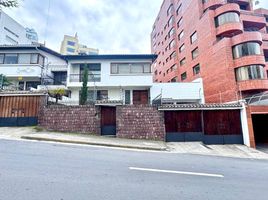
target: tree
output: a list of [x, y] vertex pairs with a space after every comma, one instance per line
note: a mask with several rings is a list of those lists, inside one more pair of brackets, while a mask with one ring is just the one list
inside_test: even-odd
[[81, 94], [80, 101], [80, 105], [85, 105], [87, 101], [88, 91], [88, 85], [87, 87], [88, 81], [88, 69], [86, 65], [84, 65], [83, 80], [82, 79], [83, 83]]
[[19, 5], [18, 0], [0, 0], [0, 7], [4, 6], [2, 7], [9, 7], [7, 8], [14, 7], [18, 7]]
[[5, 76], [2, 74], [0, 74], [0, 88], [1, 90], [3, 86], [7, 86], [11, 85], [11, 84], [6, 77], [7, 76]]
[[66, 93], [65, 89], [61, 88], [56, 88], [58, 89], [50, 90], [48, 92], [51, 97], [56, 98], [56, 105], [58, 102], [58, 100], [62, 98], [62, 95], [63, 97]]

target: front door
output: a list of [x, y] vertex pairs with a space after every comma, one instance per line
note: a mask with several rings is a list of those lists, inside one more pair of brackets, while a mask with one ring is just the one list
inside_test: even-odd
[[101, 107], [101, 135], [116, 135], [116, 107]]

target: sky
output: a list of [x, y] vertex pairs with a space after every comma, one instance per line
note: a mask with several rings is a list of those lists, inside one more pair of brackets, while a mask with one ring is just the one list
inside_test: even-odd
[[[20, 4], [19, 8], [15, 8], [9, 9], [5, 8], [4, 11], [25, 27], [34, 28], [37, 32], [39, 36], [39, 43], [46, 41], [46, 46], [56, 51], [60, 51], [60, 45], [64, 35], [73, 35], [77, 32], [80, 43], [84, 44], [90, 47], [100, 49], [100, 54], [124, 53], [122, 54], [133, 53], [150, 53], [150, 34], [152, 30], [152, 26], [156, 18], [163, 0], [19, 0]], [[260, 4], [256, 7], [268, 8], [268, 0], [259, 0]]]

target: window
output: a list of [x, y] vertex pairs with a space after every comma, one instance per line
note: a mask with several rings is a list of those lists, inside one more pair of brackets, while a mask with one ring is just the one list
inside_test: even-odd
[[203, 4], [208, 2], [210, 0], [202, 0], [202, 2]]
[[93, 90], [89, 90], [88, 92], [88, 96], [87, 100], [89, 101], [102, 100], [108, 100], [108, 90], [99, 90], [95, 91]]
[[182, 4], [181, 3], [176, 11], [176, 15], [180, 15], [178, 14], [180, 13]]
[[[44, 56], [40, 55], [38, 55], [38, 64], [40, 65], [44, 65]], [[32, 60], [34, 63], [35, 59], [36, 58], [31, 58], [34, 60]], [[34, 57], [35, 57], [35, 56], [34, 55]]]
[[38, 85], [41, 85], [41, 82], [39, 81], [27, 81], [26, 84], [26, 90], [31, 90], [29, 89], [33, 88], [37, 89]]
[[194, 32], [191, 36], [190, 38], [191, 42], [192, 45], [197, 39], [197, 32]]
[[18, 62], [18, 54], [5, 54], [5, 58], [4, 63], [7, 64], [17, 64]]
[[101, 64], [97, 63], [90, 63], [86, 64], [80, 64], [80, 82], [82, 82], [84, 70], [85, 67], [89, 68], [88, 69], [88, 81], [91, 82], [100, 82], [101, 80]]
[[170, 82], [178, 82], [178, 77], [175, 77], [171, 79]]
[[177, 23], [177, 27], [179, 28], [182, 24], [182, 17]]
[[174, 22], [174, 16], [173, 16], [169, 19], [168, 24], [168, 26], [172, 26]]
[[167, 16], [171, 15], [173, 11], [174, 7], [173, 4], [171, 4], [167, 11]]
[[4, 62], [4, 54], [0, 54], [0, 64], [3, 64]]
[[182, 81], [186, 79], [187, 77], [187, 73], [185, 71], [182, 75], [181, 73], [181, 79]]
[[54, 85], [64, 85], [66, 84], [67, 76], [67, 72], [53, 72], [54, 76]]
[[177, 69], [177, 65], [175, 64], [172, 66], [171, 66], [170, 70], [171, 72]]
[[178, 39], [181, 40], [184, 35], [184, 31], [181, 31], [179, 35], [178, 34]]
[[215, 23], [216, 27], [218, 27], [225, 24], [229, 23], [240, 22], [240, 20], [239, 15], [235, 12], [227, 12], [229, 13], [225, 13], [221, 15], [219, 15], [219, 16], [215, 18]]
[[169, 49], [173, 48], [175, 45], [175, 40], [172, 40], [169, 45]]
[[74, 53], [75, 51], [75, 49], [71, 48], [67, 48], [67, 51], [71, 53]]
[[180, 46], [179, 51], [180, 52], [181, 52], [185, 49], [185, 45], [184, 44]]
[[18, 63], [21, 64], [29, 64], [31, 60], [31, 54], [19, 54], [18, 59]]
[[235, 74], [236, 72], [236, 80], [239, 81], [249, 80], [256, 79], [264, 79], [264, 67], [261, 65], [249, 65], [251, 66], [247, 66], [241, 67], [236, 69]]
[[180, 66], [183, 66], [186, 62], [186, 58], [183, 58], [180, 62]]
[[175, 58], [177, 55], [175, 50], [170, 56], [170, 59]]
[[261, 53], [261, 49], [260, 44], [259, 44], [255, 42], [246, 42], [248, 43], [244, 43], [234, 46], [233, 49], [233, 56], [235, 59], [238, 58], [245, 56], [252, 55], [260, 55]]
[[76, 43], [72, 41], [67, 41], [67, 45], [71, 46], [75, 46]]
[[192, 53], [192, 59], [195, 59], [199, 54], [199, 49], [197, 48], [193, 50]]
[[[38, 62], [38, 54], [31, 54], [31, 58], [30, 63], [33, 64], [37, 64]], [[41, 56], [40, 55], [40, 57], [41, 57]]]
[[125, 104], [130, 104], [131, 102], [131, 91], [129, 90], [125, 90]]
[[169, 32], [168, 36], [169, 34], [169, 38], [170, 37], [175, 34], [175, 28], [172, 28]]
[[151, 64], [149, 63], [112, 63], [111, 66], [111, 74], [136, 74], [151, 73]]
[[193, 67], [193, 74], [196, 75], [200, 73], [200, 64], [199, 64]]

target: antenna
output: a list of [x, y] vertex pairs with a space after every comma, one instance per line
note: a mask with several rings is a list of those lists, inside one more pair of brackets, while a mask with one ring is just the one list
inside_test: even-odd
[[49, 19], [50, 13], [51, 0], [48, 0], [48, 7], [46, 19], [45, 33], [44, 38], [44, 45], [46, 45], [47, 33]]

